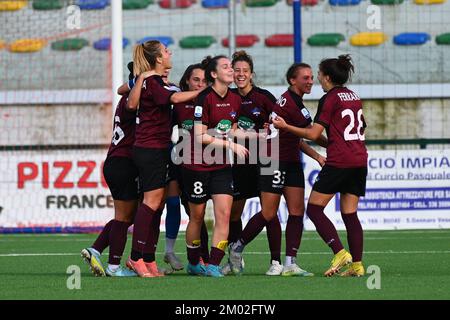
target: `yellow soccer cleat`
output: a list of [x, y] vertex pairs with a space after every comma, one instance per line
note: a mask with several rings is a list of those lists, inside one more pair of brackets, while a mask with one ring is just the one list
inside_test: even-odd
[[326, 271], [325, 270], [324, 276], [325, 276], [329, 277], [334, 275], [335, 273], [339, 272], [340, 269], [345, 266], [352, 262], [352, 257], [349, 252], [348, 252], [344, 249], [343, 249], [337, 253], [332, 260], [330, 268]]
[[354, 262], [344, 271], [339, 275], [342, 277], [360, 277], [365, 275], [365, 270], [363, 265], [361, 261], [359, 262]]
[[93, 248], [86, 248], [81, 251], [81, 255], [84, 260], [88, 263], [92, 272], [95, 276], [106, 276], [105, 269], [102, 264], [100, 257], [101, 256], [97, 254], [91, 249]]

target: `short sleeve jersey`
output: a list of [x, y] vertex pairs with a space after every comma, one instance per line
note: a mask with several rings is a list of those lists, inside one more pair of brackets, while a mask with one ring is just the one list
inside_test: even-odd
[[178, 126], [179, 130], [183, 130], [190, 131], [193, 129], [194, 119], [194, 115], [195, 101], [189, 101], [189, 102], [174, 104], [173, 107], [173, 124]]
[[[217, 138], [227, 139], [229, 133], [232, 128], [233, 124], [237, 122], [241, 100], [240, 96], [228, 89], [227, 94], [223, 97], [216, 93], [212, 87], [208, 87], [199, 94], [196, 101], [194, 111], [194, 124], [201, 123], [206, 126], [208, 130], [208, 134], [215, 136]], [[216, 155], [217, 148], [210, 152], [205, 152], [206, 147], [211, 151], [211, 147], [203, 145], [201, 149], [194, 147], [194, 134], [192, 134], [191, 141], [191, 158], [189, 163], [183, 163], [183, 166], [189, 169], [197, 171], [209, 171], [218, 170], [230, 166], [228, 155], [229, 150], [220, 147], [220, 151], [223, 156]]]
[[[312, 122], [311, 116], [308, 110], [303, 103], [302, 97], [290, 90], [285, 91], [277, 101], [273, 111], [285, 120], [287, 124], [301, 128], [308, 127]], [[299, 146], [301, 139], [300, 137], [284, 130], [279, 130], [279, 160], [289, 162], [300, 162], [300, 151]]]
[[136, 115], [136, 111], [128, 111], [126, 108], [128, 94], [123, 95], [115, 111], [114, 120], [114, 124], [112, 141], [108, 151], [107, 157], [132, 157], [132, 149], [135, 139]]
[[[240, 114], [238, 120], [238, 128], [244, 130], [248, 130], [252, 129], [256, 131], [263, 128], [264, 123], [268, 122], [269, 117], [274, 107], [276, 100], [274, 96], [268, 91], [264, 89], [257, 87], [253, 87], [249, 93], [244, 96], [240, 95], [242, 100], [240, 110]], [[239, 94], [237, 89], [233, 89], [233, 92]]]
[[143, 84], [136, 121], [136, 131], [135, 146], [145, 148], [155, 148], [160, 149], [169, 147], [171, 143], [171, 106], [170, 97], [174, 92], [170, 86], [167, 86], [159, 75], [153, 75], [145, 80]]
[[334, 87], [320, 99], [317, 113], [314, 120], [317, 123], [325, 127], [328, 139], [327, 152], [327, 165], [339, 168], [345, 168], [366, 167], [368, 155], [366, 150], [364, 132], [366, 127], [366, 123], [363, 114], [362, 103], [360, 98], [357, 94], [345, 87]]

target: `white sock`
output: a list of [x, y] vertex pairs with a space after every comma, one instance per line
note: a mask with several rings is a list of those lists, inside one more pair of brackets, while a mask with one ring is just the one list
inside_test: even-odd
[[171, 239], [166, 237], [166, 243], [165, 252], [168, 253], [173, 253], [174, 251], [174, 247], [176, 240], [177, 239]]
[[285, 266], [287, 266], [291, 265], [295, 263], [294, 259], [296, 258], [291, 256], [286, 256], [285, 259]]
[[118, 265], [108, 264], [109, 271], [110, 270], [114, 272], [118, 269], [120, 265]]
[[237, 240], [234, 244], [232, 248], [237, 252], [240, 253], [242, 253], [245, 247], [245, 245], [239, 240]]
[[90, 248], [92, 252], [93, 251], [96, 255], [100, 255], [102, 254], [95, 249], [94, 248]]

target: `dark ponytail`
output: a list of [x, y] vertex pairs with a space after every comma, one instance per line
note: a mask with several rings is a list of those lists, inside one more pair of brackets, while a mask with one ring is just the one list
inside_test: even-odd
[[218, 60], [223, 58], [227, 58], [227, 57], [223, 55], [219, 55], [214, 57], [208, 56], [200, 63], [205, 66], [205, 77], [208, 83], [209, 84], [210, 84], [214, 83], [215, 79], [212, 77], [211, 73], [213, 72], [217, 72], [217, 68]]
[[319, 69], [324, 76], [329, 76], [332, 83], [336, 85], [343, 85], [351, 79], [352, 73], [354, 73], [354, 67], [351, 58], [349, 54], [344, 54], [346, 55], [341, 55], [337, 58], [325, 59], [321, 61], [319, 65]]

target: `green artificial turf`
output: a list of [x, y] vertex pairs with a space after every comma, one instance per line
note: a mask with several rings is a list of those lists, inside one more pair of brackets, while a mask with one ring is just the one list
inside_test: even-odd
[[[89, 234], [67, 235], [0, 235], [0, 299], [114, 299], [121, 300], [134, 299], [167, 300], [273, 300], [286, 299], [290, 300], [345, 299], [450, 299], [450, 230], [415, 230], [413, 231], [365, 231], [365, 251], [363, 259], [366, 269], [372, 265], [379, 267], [380, 275], [378, 283], [374, 278], [377, 274], [369, 274], [361, 278], [326, 278], [321, 275], [328, 267], [332, 257], [331, 251], [322, 241], [315, 232], [304, 232], [298, 259], [299, 265], [317, 276], [309, 278], [291, 277], [270, 277], [263, 274], [268, 270], [270, 257], [266, 235], [262, 234], [245, 249], [244, 256], [246, 267], [243, 276], [228, 276], [223, 278], [189, 277], [184, 270], [162, 278], [95, 278], [80, 257], [80, 250], [91, 245], [96, 236]], [[67, 274], [67, 269], [72, 265], [79, 266], [81, 271], [81, 289], [67, 289], [67, 283], [71, 274]], [[185, 263], [184, 234], [180, 233], [175, 250]], [[162, 232], [157, 257], [160, 266], [166, 266], [162, 261], [164, 244], [164, 235]], [[381, 289], [369, 289], [368, 284], [381, 284]], [[131, 242], [129, 237], [124, 257], [128, 256]], [[346, 247], [345, 233], [339, 233]], [[107, 262], [107, 251], [103, 255], [103, 262]]]

